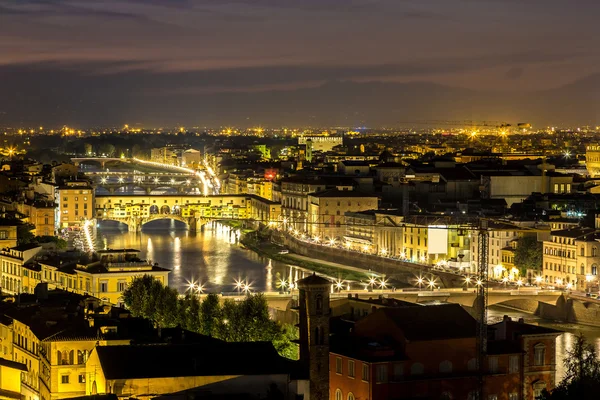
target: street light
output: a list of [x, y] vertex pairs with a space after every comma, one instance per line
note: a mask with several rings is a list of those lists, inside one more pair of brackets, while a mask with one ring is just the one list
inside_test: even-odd
[[471, 277], [467, 276], [466, 276], [464, 280], [468, 291], [469, 285], [470, 283], [471, 285]]
[[240, 280], [235, 280], [234, 283], [236, 289], [238, 293], [239, 294], [242, 288], [245, 284], [244, 281]]
[[338, 291], [339, 293], [343, 288], [343, 281], [336, 281], [335, 286], [335, 287]]
[[519, 291], [520, 289], [520, 288], [523, 284], [523, 283], [522, 279], [518, 279], [516, 283], [518, 288]]
[[383, 278], [381, 278], [379, 282], [379, 285], [382, 290], [386, 289], [387, 285], [387, 281]]
[[435, 278], [428, 280], [428, 285], [432, 291], [433, 291], [436, 285], [436, 283]]
[[419, 290], [420, 292], [423, 284], [424, 284], [424, 280], [423, 277], [419, 276], [417, 279], [417, 284], [419, 288]]
[[540, 285], [542, 281], [543, 277], [542, 279], [542, 276], [539, 276], [539, 275], [535, 277], [535, 281], [537, 285]]
[[330, 246], [333, 246], [331, 247], [335, 246], [336, 242], [335, 238], [331, 238], [329, 241]]

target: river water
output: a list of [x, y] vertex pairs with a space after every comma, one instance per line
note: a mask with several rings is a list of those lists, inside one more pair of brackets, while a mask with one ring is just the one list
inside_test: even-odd
[[169, 285], [182, 293], [188, 290], [190, 282], [201, 283], [206, 292], [236, 292], [235, 280], [249, 282], [252, 291], [279, 291], [278, 283], [283, 279], [290, 280], [290, 273], [294, 280], [302, 278], [306, 273], [288, 265], [259, 256], [252, 251], [240, 248], [235, 242], [235, 235], [230, 235], [227, 227], [212, 227], [208, 223], [202, 232], [190, 233], [182, 222], [171, 220], [158, 220], [145, 225], [140, 233], [128, 232], [127, 226], [109, 221], [102, 222], [97, 230], [96, 241], [96, 249], [121, 248], [140, 249], [140, 258], [148, 260], [170, 270]]

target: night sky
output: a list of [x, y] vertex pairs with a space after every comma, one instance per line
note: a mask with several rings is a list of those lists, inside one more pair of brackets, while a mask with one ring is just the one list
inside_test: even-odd
[[117, 125], [125, 123], [153, 126], [184, 124], [188, 126], [309, 124], [392, 125], [412, 120], [449, 118], [459, 120], [475, 118], [555, 124], [600, 123], [599, 73], [600, 43], [600, 0], [145, 0], [0, 0], [0, 126], [19, 124]]

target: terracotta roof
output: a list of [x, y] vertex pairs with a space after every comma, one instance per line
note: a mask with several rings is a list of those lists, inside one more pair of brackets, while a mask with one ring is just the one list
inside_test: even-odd
[[461, 306], [457, 304], [441, 304], [435, 305], [394, 308], [382, 308], [376, 311], [385, 314], [396, 326], [402, 330], [407, 340], [414, 341], [420, 341], [475, 337], [476, 329], [476, 320]]
[[329, 280], [325, 278], [319, 276], [314, 273], [313, 274], [309, 276], [298, 281], [298, 285], [300, 286], [311, 285], [329, 285], [333, 283]]

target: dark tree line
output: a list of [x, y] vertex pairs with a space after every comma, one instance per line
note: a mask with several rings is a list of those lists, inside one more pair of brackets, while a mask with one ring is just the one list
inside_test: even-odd
[[297, 359], [297, 345], [291, 342], [296, 338], [295, 328], [290, 325], [281, 324], [270, 319], [266, 300], [263, 294], [255, 294], [249, 295], [242, 301], [227, 299], [221, 304], [219, 296], [215, 294], [208, 294], [202, 301], [196, 294], [187, 294], [181, 298], [176, 290], [165, 286], [153, 277], [146, 275], [134, 279], [124, 293], [124, 301], [133, 316], [146, 318], [152, 321], [159, 327], [170, 327], [179, 326], [188, 330], [230, 342], [271, 341], [281, 356], [293, 359]]

